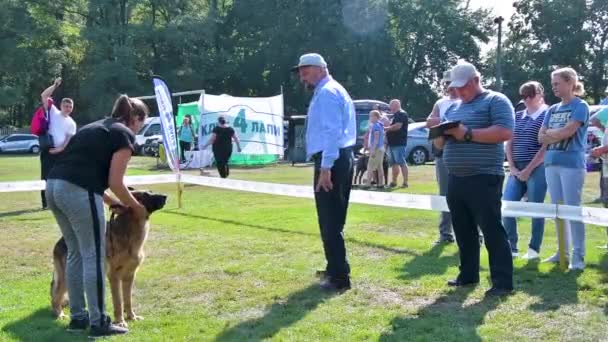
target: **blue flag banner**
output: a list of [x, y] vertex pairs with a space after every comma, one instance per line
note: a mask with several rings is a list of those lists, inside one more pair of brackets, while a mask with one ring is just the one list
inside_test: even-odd
[[154, 88], [162, 129], [163, 143], [168, 164], [173, 171], [179, 173], [179, 159], [177, 138], [171, 97], [168, 87], [162, 79], [158, 77], [154, 77], [153, 80]]

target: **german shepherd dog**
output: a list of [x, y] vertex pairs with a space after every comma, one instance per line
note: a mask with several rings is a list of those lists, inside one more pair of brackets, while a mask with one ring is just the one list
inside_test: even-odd
[[[149, 232], [149, 217], [143, 221], [137, 220], [127, 208], [119, 207], [112, 207], [113, 212], [107, 225], [106, 234], [106, 272], [110, 283], [114, 310], [114, 319], [117, 324], [127, 327], [124, 315], [126, 313], [126, 320], [136, 320], [143, 319], [134, 313], [132, 305], [132, 293], [135, 275], [145, 256], [143, 248]], [[52, 308], [54, 315], [59, 318], [64, 316], [63, 309], [67, 304], [66, 262], [67, 256], [67, 245], [62, 237], [55, 245], [53, 252], [54, 270], [51, 286]], [[164, 207], [167, 196], [146, 191], [134, 190], [130, 188], [132, 194], [147, 210], [149, 214]]]

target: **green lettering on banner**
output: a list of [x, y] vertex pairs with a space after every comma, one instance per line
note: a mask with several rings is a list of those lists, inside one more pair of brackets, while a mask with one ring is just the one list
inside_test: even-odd
[[240, 128], [242, 134], [245, 134], [247, 129], [247, 123], [245, 113], [245, 109], [241, 109], [237, 115], [234, 122], [233, 126], [236, 128]]

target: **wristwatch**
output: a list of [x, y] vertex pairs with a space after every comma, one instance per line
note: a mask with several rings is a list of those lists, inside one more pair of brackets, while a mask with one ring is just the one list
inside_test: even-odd
[[467, 142], [471, 142], [473, 137], [472, 134], [472, 128], [468, 127], [467, 126], [467, 130], [465, 134], [464, 135], [464, 141]]

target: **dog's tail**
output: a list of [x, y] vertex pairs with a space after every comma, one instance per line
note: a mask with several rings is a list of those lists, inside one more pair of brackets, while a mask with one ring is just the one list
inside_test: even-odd
[[50, 286], [50, 290], [51, 304], [54, 316], [59, 318], [63, 316], [63, 308], [67, 303], [66, 267], [67, 255], [67, 246], [63, 238], [57, 242], [53, 251], [53, 263], [54, 267], [52, 279]]

